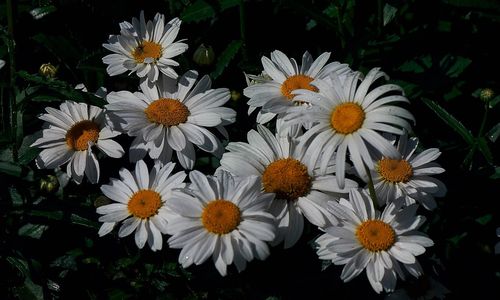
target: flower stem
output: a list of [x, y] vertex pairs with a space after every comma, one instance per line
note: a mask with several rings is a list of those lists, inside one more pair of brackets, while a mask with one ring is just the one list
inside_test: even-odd
[[378, 199], [375, 191], [373, 182], [370, 171], [366, 164], [363, 162], [364, 167], [368, 177], [368, 187], [370, 195], [370, 197], [372, 200], [375, 208], [377, 209], [378, 207]]
[[11, 130], [11, 138], [13, 142], [12, 147], [13, 160], [16, 161], [18, 160], [18, 153], [17, 149], [18, 145], [17, 134], [17, 114], [18, 116], [16, 101], [16, 87], [15, 82], [16, 78], [15, 59], [15, 51], [14, 28], [14, 11], [13, 4], [12, 0], [6, 0], [6, 7], [8, 30], [8, 37], [6, 41], [9, 57], [9, 86], [10, 84], [9, 91], [10, 89], [9, 98], [9, 112], [10, 118], [9, 118]]

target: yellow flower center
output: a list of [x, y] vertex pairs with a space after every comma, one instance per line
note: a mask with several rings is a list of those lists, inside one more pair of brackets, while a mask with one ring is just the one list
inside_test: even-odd
[[145, 109], [145, 113], [149, 121], [153, 123], [161, 124], [165, 126], [175, 126], [181, 123], [185, 123], [190, 113], [188, 109], [184, 104], [179, 101], [175, 99], [166, 98], [162, 98], [153, 102]]
[[83, 151], [88, 149], [88, 143], [95, 143], [98, 141], [100, 130], [98, 124], [92, 121], [88, 120], [84, 120], [74, 124], [67, 132], [65, 137], [68, 147], [74, 150]]
[[208, 203], [203, 210], [201, 218], [202, 219], [202, 223], [206, 230], [212, 233], [221, 235], [226, 234], [234, 230], [239, 224], [241, 220], [241, 213], [237, 205], [229, 201], [222, 199], [218, 199]]
[[405, 183], [409, 181], [413, 175], [413, 170], [411, 164], [406, 161], [407, 160], [401, 159], [402, 160], [396, 159], [384, 158], [378, 161], [378, 173], [387, 181], [394, 183], [402, 182]]
[[297, 160], [292, 158], [288, 158], [284, 159], [280, 159], [269, 164], [263, 173], [262, 178], [263, 187], [266, 192], [276, 193], [276, 198], [290, 200], [294, 200], [309, 193], [311, 186], [311, 178], [308, 173], [307, 167]]
[[161, 45], [154, 42], [148, 41], [144, 41], [136, 47], [132, 52], [132, 55], [137, 63], [143, 63], [146, 58], [153, 58], [156, 62], [162, 55], [162, 47]]
[[162, 205], [161, 195], [155, 191], [146, 189], [145, 190], [141, 190], [133, 194], [128, 203], [128, 210], [133, 216], [138, 218], [145, 219], [149, 218], [157, 214], [159, 209]]
[[309, 84], [311, 83], [314, 79], [308, 76], [298, 74], [300, 75], [294, 75], [289, 77], [282, 83], [281, 87], [281, 91], [282, 95], [286, 97], [288, 100], [292, 100], [295, 96], [291, 93], [297, 89], [305, 89], [317, 92], [319, 90], [314, 86]]
[[331, 115], [331, 126], [338, 132], [342, 134], [349, 134], [354, 132], [361, 128], [365, 118], [365, 112], [359, 104], [355, 103], [347, 102], [349, 103], [343, 103], [335, 107], [335, 108]]
[[355, 234], [358, 240], [364, 248], [372, 252], [385, 251], [389, 249], [396, 241], [396, 235], [394, 229], [388, 224], [382, 221], [378, 220], [367, 220], [358, 226]]

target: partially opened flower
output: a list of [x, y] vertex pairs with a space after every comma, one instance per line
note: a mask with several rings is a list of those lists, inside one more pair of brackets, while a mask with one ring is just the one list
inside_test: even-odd
[[341, 279], [346, 282], [353, 279], [366, 269], [366, 274], [373, 289], [378, 293], [382, 291], [394, 291], [398, 277], [405, 279], [405, 271], [416, 277], [420, 276], [423, 271], [415, 257], [424, 253], [426, 248], [433, 245], [432, 240], [417, 230], [426, 219], [422, 216], [415, 216], [417, 205], [413, 204], [401, 209], [392, 202], [387, 206], [381, 214], [374, 209], [372, 200], [365, 192], [352, 189], [349, 195], [349, 200], [341, 199], [338, 203], [334, 201], [329, 202], [329, 210], [339, 221], [338, 226], [332, 226], [325, 228], [325, 233], [317, 239], [318, 248], [317, 253], [320, 259], [330, 260], [337, 265], [345, 265], [341, 274]]
[[180, 65], [172, 58], [187, 51], [188, 45], [179, 41], [174, 42], [180, 28], [181, 22], [177, 17], [165, 24], [165, 15], [157, 13], [152, 21], [145, 21], [144, 12], [141, 12], [140, 19], [133, 18], [131, 23], [125, 22], [120, 23], [120, 35], [111, 35], [107, 44], [103, 44], [103, 47], [113, 52], [103, 58], [103, 62], [108, 65], [107, 70], [108, 74], [112, 76], [118, 75], [126, 72], [135, 73], [141, 78], [146, 78], [153, 83], [158, 79], [160, 72], [167, 76], [176, 79], [178, 76], [172, 67]]
[[37, 167], [52, 169], [67, 163], [66, 172], [76, 183], [81, 183], [85, 173], [91, 183], [98, 183], [100, 175], [99, 163], [93, 149], [96, 147], [102, 152], [108, 156], [115, 158], [121, 157], [124, 153], [124, 151], [120, 144], [111, 139], [121, 133], [117, 131], [112, 131], [106, 122], [103, 110], [101, 108], [83, 103], [78, 103], [71, 101], [66, 101], [60, 105], [60, 110], [49, 107], [45, 108], [47, 112], [38, 117], [47, 122], [45, 128], [42, 132], [42, 136], [30, 146], [44, 149], [36, 159]]
[[131, 93], [127, 91], [111, 92], [106, 96], [109, 103], [106, 107], [111, 113], [111, 119], [118, 123], [128, 135], [136, 137], [132, 143], [130, 154], [131, 161], [136, 161], [143, 158], [148, 153], [151, 158], [165, 162], [171, 161], [172, 153], [174, 150], [180, 163], [185, 169], [192, 169], [196, 158], [194, 145], [203, 150], [219, 157], [224, 150], [218, 138], [205, 127], [215, 127], [221, 131], [225, 129], [222, 127], [235, 121], [236, 111], [223, 106], [230, 98], [230, 92], [227, 88], [210, 89], [212, 80], [207, 76], [202, 77], [200, 81], [196, 83], [198, 73], [194, 71], [187, 71], [173, 86], [170, 79], [164, 78], [154, 85], [150, 85], [145, 82], [141, 85], [142, 92]]
[[418, 139], [414, 137], [409, 139], [406, 133], [400, 136], [397, 145], [398, 155], [394, 156], [380, 156], [374, 162], [375, 168], [371, 171], [374, 186], [380, 206], [396, 199], [405, 201], [404, 205], [409, 205], [417, 202], [423, 205], [427, 209], [432, 210], [437, 206], [433, 196], [442, 197], [446, 192], [446, 187], [441, 181], [430, 176], [442, 173], [446, 171], [438, 164], [434, 161], [440, 156], [441, 152], [436, 148], [427, 149], [422, 152], [417, 154]]
[[120, 171], [120, 179], [111, 179], [111, 184], [101, 186], [101, 190], [105, 196], [116, 202], [110, 204], [97, 207], [97, 213], [102, 214], [98, 221], [104, 222], [99, 231], [99, 235], [103, 236], [111, 232], [115, 225], [122, 222], [118, 233], [118, 237], [125, 237], [135, 231], [135, 240], [137, 247], [142, 248], [147, 243], [153, 251], [162, 250], [163, 240], [162, 235], [167, 232], [167, 225], [171, 214], [165, 204], [172, 198], [172, 189], [185, 187], [184, 180], [186, 176], [184, 171], [171, 174], [176, 163], [167, 163], [162, 168], [158, 162], [150, 171], [142, 160], [136, 163], [135, 169], [132, 173], [123, 167]]
[[326, 210], [326, 205], [329, 200], [339, 199], [339, 196], [347, 194], [349, 189], [357, 186], [356, 182], [347, 180], [346, 189], [340, 189], [333, 174], [334, 166], [329, 165], [329, 175], [319, 175], [316, 169], [316, 164], [310, 164], [306, 156], [306, 150], [297, 148], [294, 139], [279, 134], [273, 135], [265, 126], [257, 125], [257, 131], [251, 130], [248, 134], [248, 143], [240, 142], [230, 142], [227, 147], [230, 152], [224, 153], [221, 162], [221, 167], [240, 177], [256, 175], [261, 182], [262, 188], [265, 192], [276, 193], [276, 197], [272, 201], [270, 210], [278, 220], [278, 233], [273, 245], [284, 241], [284, 247], [288, 248], [294, 245], [302, 235], [304, 224], [304, 216], [313, 224], [317, 226], [326, 226], [330, 221], [329, 217], [330, 213]]
[[387, 84], [371, 89], [371, 85], [385, 74], [376, 68], [370, 71], [364, 79], [360, 80], [361, 73], [351, 73], [341, 78], [337, 76], [331, 76], [326, 80], [317, 80], [311, 83], [318, 88], [319, 92], [303, 89], [296, 91], [296, 100], [309, 102], [312, 106], [307, 109], [297, 109], [290, 111], [285, 118], [290, 124], [305, 122], [317, 122], [301, 138], [301, 147], [310, 147], [310, 162], [320, 161], [321, 170], [325, 170], [332, 156], [336, 153], [336, 178], [340, 187], [344, 187], [346, 156], [349, 151], [351, 161], [360, 177], [366, 178], [365, 164], [370, 170], [374, 167], [368, 145], [387, 156], [397, 155], [397, 151], [379, 132], [386, 132], [401, 135], [404, 129], [409, 130], [411, 126], [408, 120], [415, 120], [410, 112], [404, 108], [394, 105], [399, 102], [409, 102], [406, 98], [399, 93], [403, 90], [399, 86], [392, 84]]
[[298, 104], [292, 101], [294, 98], [294, 91], [298, 89], [305, 89], [313, 91], [317, 91], [316, 87], [310, 84], [313, 80], [325, 78], [332, 73], [343, 74], [350, 72], [350, 68], [345, 64], [341, 64], [338, 62], [327, 63], [331, 53], [327, 52], [320, 55], [315, 61], [308, 52], [303, 53], [301, 65], [298, 65], [294, 58], [289, 59], [285, 54], [278, 50], [271, 52], [271, 60], [263, 55], [262, 60], [265, 76], [252, 76], [255, 82], [244, 89], [244, 95], [248, 97], [249, 113], [253, 112], [258, 107], [262, 108], [257, 117], [257, 121], [261, 124], [267, 123], [278, 114], [282, 114], [286, 112], [288, 108]]
[[175, 192], [172, 198], [168, 201], [167, 205], [175, 215], [169, 224], [167, 232], [173, 236], [168, 241], [170, 248], [182, 248], [179, 257], [179, 262], [185, 269], [192, 264], [200, 265], [211, 256], [218, 271], [224, 277], [227, 273], [227, 266], [234, 263], [239, 273], [246, 268], [246, 263], [256, 257], [263, 261], [270, 253], [267, 243], [275, 238], [275, 232], [276, 226], [274, 217], [266, 211], [274, 194], [262, 193], [259, 179], [254, 176], [241, 179], [235, 178], [228, 172], [221, 170], [214, 176], [206, 176], [198, 171], [191, 171], [189, 175], [191, 183], [188, 188]]

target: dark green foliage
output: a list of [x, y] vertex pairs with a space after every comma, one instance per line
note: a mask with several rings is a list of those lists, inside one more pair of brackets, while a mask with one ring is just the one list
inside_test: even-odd
[[[372, 291], [364, 274], [346, 284], [339, 279], [341, 268], [318, 260], [311, 241], [321, 232], [309, 225], [298, 244], [291, 249], [272, 248], [268, 261], [252, 261], [240, 275], [231, 266], [227, 278], [220, 277], [211, 262], [184, 270], [177, 262], [178, 250], [169, 249], [165, 241], [163, 251], [138, 250], [131, 237], [120, 239], [115, 231], [102, 238], [98, 238], [99, 221], [95, 210], [101, 195], [99, 187], [85, 182], [47, 190], [40, 185], [55, 170], [38, 170], [34, 161], [40, 150], [29, 147], [43, 122], [36, 118], [47, 106], [56, 107], [66, 99], [101, 106], [106, 102], [93, 94], [102, 85], [110, 91], [137, 90], [136, 78], [124, 76], [109, 77], [101, 60], [108, 52], [101, 46], [110, 35], [119, 33], [119, 22], [129, 21], [143, 10], [150, 20], [156, 12], [165, 13], [167, 20], [178, 15], [183, 21], [179, 35], [191, 48], [179, 58], [179, 72], [198, 68], [201, 74], [210, 74], [216, 87], [226, 87], [241, 94], [246, 85], [243, 73], [258, 74], [262, 69], [260, 58], [277, 49], [298, 60], [307, 49], [315, 57], [328, 50], [333, 58], [365, 72], [374, 67], [381, 67], [395, 83], [403, 87], [417, 121], [414, 130], [424, 148], [438, 147], [443, 152], [438, 161], [447, 171], [438, 177], [447, 185], [448, 195], [437, 199], [438, 207], [434, 212], [418, 211], [427, 216], [426, 231], [436, 244], [419, 258], [427, 275], [443, 284], [449, 290], [448, 299], [490, 299], [499, 294], [500, 279], [495, 244], [500, 241], [495, 231], [500, 225], [498, 217], [498, 199], [500, 192], [500, 108], [499, 51], [495, 45], [500, 27], [500, 2], [492, 0], [328, 1], [159, 0], [153, 1], [8, 0], [0, 5], [0, 58], [7, 63], [0, 73], [0, 299], [384, 299]], [[255, 115], [247, 116], [246, 98], [242, 96], [227, 104], [238, 112], [237, 123], [228, 126], [230, 141], [244, 141], [248, 130], [254, 127]], [[216, 56], [214, 64], [200, 69], [190, 60], [194, 51], [201, 42], [212, 45]], [[127, 165], [127, 157], [119, 160], [103, 159], [102, 178], [117, 177], [118, 168]], [[218, 166], [216, 159], [200, 150], [196, 168], [209, 174]], [[406, 282], [398, 281], [398, 286], [417, 295], [426, 291], [418, 280], [409, 277]], [[57, 75], [51, 79], [38, 72], [44, 62], [57, 66]], [[480, 99], [480, 90], [490, 87], [496, 95], [486, 103]], [[78, 83], [84, 83], [89, 92], [73, 89]]]

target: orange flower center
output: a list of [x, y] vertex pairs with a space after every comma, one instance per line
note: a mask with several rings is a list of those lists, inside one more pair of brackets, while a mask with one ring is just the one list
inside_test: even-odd
[[145, 190], [141, 190], [133, 194], [131, 198], [128, 203], [128, 210], [133, 216], [138, 218], [145, 219], [149, 218], [157, 214], [162, 205], [161, 195], [155, 191], [146, 189]]
[[311, 178], [308, 173], [307, 167], [297, 160], [292, 158], [288, 158], [284, 159], [280, 159], [269, 164], [263, 173], [262, 177], [262, 181], [265, 192], [276, 193], [276, 198], [290, 200], [294, 200], [309, 193], [311, 186]]
[[409, 181], [413, 175], [413, 169], [410, 163], [403, 159], [396, 159], [384, 158], [378, 161], [378, 173], [387, 181], [394, 183], [402, 182], [405, 183]]
[[309, 84], [314, 80], [314, 79], [308, 76], [299, 74], [300, 75], [294, 75], [289, 77], [282, 83], [281, 87], [281, 91], [282, 95], [286, 97], [288, 100], [292, 100], [295, 96], [291, 93], [297, 89], [305, 89], [317, 92], [319, 90], [314, 86]]
[[94, 144], [98, 141], [100, 130], [98, 124], [92, 121], [88, 120], [84, 120], [76, 123], [68, 130], [65, 137], [67, 145], [72, 149], [78, 151], [83, 151], [88, 149], [88, 143]]
[[143, 63], [146, 58], [153, 58], [155, 62], [156, 61], [162, 56], [162, 47], [161, 45], [154, 42], [148, 41], [144, 41], [136, 47], [132, 52], [132, 55], [137, 63]]
[[364, 248], [372, 252], [385, 251], [389, 249], [396, 241], [396, 235], [394, 229], [388, 224], [382, 221], [378, 220], [367, 220], [358, 226], [355, 234], [358, 240]]
[[365, 118], [365, 114], [362, 108], [359, 104], [349, 102], [347, 103], [343, 103], [335, 107], [331, 115], [331, 125], [333, 129], [342, 134], [349, 134], [354, 132], [361, 128]]
[[206, 230], [212, 233], [221, 235], [226, 234], [236, 229], [239, 224], [241, 220], [241, 213], [237, 205], [229, 201], [222, 199], [218, 199], [208, 203], [203, 210], [201, 218], [202, 223]]
[[184, 104], [179, 101], [175, 99], [166, 98], [162, 98], [153, 102], [145, 109], [145, 113], [149, 121], [153, 123], [161, 124], [165, 126], [175, 126], [181, 123], [185, 123], [190, 113], [188, 109]]

